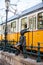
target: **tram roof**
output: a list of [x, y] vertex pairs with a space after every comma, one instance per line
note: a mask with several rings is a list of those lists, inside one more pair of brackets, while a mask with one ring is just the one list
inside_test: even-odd
[[[34, 6], [23, 11], [22, 12], [22, 13], [17, 15], [17, 14], [8, 19], [8, 22], [13, 21], [11, 20], [17, 19], [21, 17], [29, 14], [39, 10], [43, 8], [43, 2], [41, 3], [40, 3]], [[5, 22], [4, 21], [4, 23], [5, 23]]]
[[23, 11], [21, 15], [22, 16], [32, 13], [39, 10], [43, 8], [43, 2], [41, 3], [40, 3], [34, 6]]
[[43, 2], [41, 3], [40, 3], [34, 6], [23, 11], [22, 12], [19, 16], [19, 14], [15, 16], [14, 16], [11, 18], [9, 19], [15, 19], [16, 17], [16, 19], [26, 15], [34, 12], [39, 10], [43, 8]]

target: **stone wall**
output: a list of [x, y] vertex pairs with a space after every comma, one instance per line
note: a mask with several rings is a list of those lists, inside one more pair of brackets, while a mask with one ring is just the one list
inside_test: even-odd
[[1, 59], [6, 61], [8, 63], [12, 65], [43, 65], [43, 62], [37, 63], [36, 60], [35, 60], [28, 58], [26, 59], [22, 57], [24, 56], [21, 55], [15, 56], [15, 54], [6, 52], [1, 51], [0, 53], [0, 57]]

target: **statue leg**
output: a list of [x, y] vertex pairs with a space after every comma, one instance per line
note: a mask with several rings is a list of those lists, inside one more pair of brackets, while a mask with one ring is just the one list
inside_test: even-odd
[[16, 49], [15, 55], [21, 54], [20, 53], [20, 45], [18, 49]]

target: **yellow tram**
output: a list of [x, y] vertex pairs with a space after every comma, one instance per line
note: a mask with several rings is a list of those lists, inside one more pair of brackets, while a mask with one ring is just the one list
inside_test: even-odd
[[[29, 30], [30, 31], [25, 34], [26, 38], [26, 46], [32, 46], [30, 45], [37, 46], [38, 44], [38, 42], [40, 42], [40, 46], [43, 46], [43, 3], [39, 3], [39, 4], [28, 9], [24, 10], [21, 14], [17, 15], [17, 14], [13, 17], [8, 20], [7, 25], [7, 32], [8, 32], [7, 36], [7, 40], [12, 40], [19, 41], [20, 33], [21, 30], [29, 27], [28, 31]], [[0, 26], [1, 27], [1, 31], [3, 31], [0, 35], [0, 40], [4, 39], [5, 25], [5, 23], [2, 23]], [[43, 48], [41, 48], [40, 51], [43, 52]], [[32, 50], [36, 50], [38, 49], [34, 49]], [[30, 49], [28, 48], [27, 48], [28, 50]], [[15, 44], [15, 43], [14, 42], [14, 44]]]

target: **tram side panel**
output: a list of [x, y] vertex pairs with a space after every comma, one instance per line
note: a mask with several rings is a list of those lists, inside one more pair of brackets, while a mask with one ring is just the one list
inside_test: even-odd
[[2, 40], [2, 35], [0, 33], [0, 40]]
[[[40, 43], [40, 47], [43, 47], [43, 30], [39, 31], [41, 30], [36, 30], [38, 31], [33, 31], [33, 33], [31, 32], [29, 32], [25, 34], [26, 38], [26, 46], [32, 46], [30, 45], [38, 47], [38, 41]], [[38, 48], [33, 48], [33, 50], [38, 51]], [[43, 52], [43, 48], [40, 48], [40, 51]], [[28, 47], [27, 50], [31, 50], [32, 49]], [[33, 36], [32, 37], [32, 35], [33, 35]]]
[[13, 44], [17, 44], [16, 43], [18, 40], [18, 33], [11, 33], [13, 34], [8, 34], [7, 36], [8, 40], [13, 41], [15, 41], [11, 43]]
[[37, 39], [36, 39], [38, 44], [38, 41], [40, 43], [40, 47], [42, 47], [40, 50], [42, 53], [43, 51], [43, 30], [38, 30], [37, 33]]

